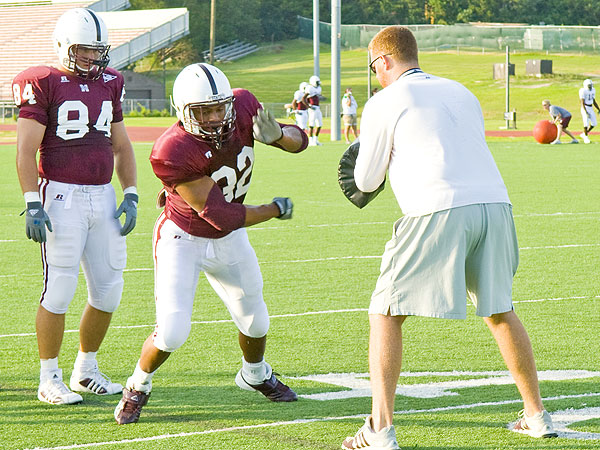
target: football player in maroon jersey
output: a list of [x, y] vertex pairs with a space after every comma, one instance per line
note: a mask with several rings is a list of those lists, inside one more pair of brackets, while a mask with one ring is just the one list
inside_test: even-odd
[[[112, 382], [99, 371], [96, 356], [108, 328], [112, 314], [120, 303], [123, 286], [123, 272], [126, 262], [126, 236], [135, 226], [137, 214], [136, 167], [134, 152], [124, 127], [121, 105], [124, 93], [123, 78], [120, 73], [107, 67], [109, 61], [106, 25], [98, 15], [89, 9], [77, 8], [66, 11], [58, 20], [53, 37], [59, 60], [59, 67], [40, 66], [27, 69], [16, 76], [12, 85], [15, 103], [20, 109], [17, 125], [17, 169], [26, 204], [26, 233], [28, 238], [40, 243], [44, 273], [44, 283], [36, 319], [37, 340], [41, 365], [38, 399], [51, 404], [69, 404], [82, 402], [81, 392], [104, 395], [121, 393], [122, 385]], [[88, 302], [81, 318], [79, 351], [70, 380], [70, 390], [63, 381], [58, 358], [64, 332], [65, 314], [76, 290], [80, 262], [83, 267], [88, 289]], [[124, 198], [118, 209], [111, 181], [115, 169], [124, 193]], [[126, 218], [122, 227], [118, 217], [124, 213]], [[35, 160], [38, 150], [40, 155], [38, 167]]]
[[256, 255], [248, 239], [246, 227], [275, 218], [291, 219], [293, 206], [289, 198], [275, 197], [271, 203], [255, 206], [243, 204], [250, 182], [254, 160], [254, 142], [258, 141], [295, 154], [304, 150], [309, 142], [306, 135], [298, 126], [279, 124], [260, 104], [252, 93], [243, 89], [231, 89], [228, 79], [221, 70], [209, 64], [192, 64], [181, 71], [174, 82], [173, 99], [179, 121], [168, 129], [155, 143], [150, 158], [153, 170], [165, 187], [159, 199], [165, 208], [156, 223], [154, 233], [156, 328], [144, 343], [139, 361], [123, 392], [122, 398], [115, 410], [115, 419], [120, 424], [137, 422], [150, 394], [153, 374], [167, 358], [186, 341], [191, 329], [191, 319], [195, 292], [200, 272], [204, 273], [210, 284], [225, 304], [239, 332], [239, 344], [243, 353], [242, 366], [234, 380], [240, 388], [261, 393], [272, 401], [287, 402], [297, 400], [296, 393], [278, 379], [264, 357], [269, 318], [262, 294], [263, 281]]

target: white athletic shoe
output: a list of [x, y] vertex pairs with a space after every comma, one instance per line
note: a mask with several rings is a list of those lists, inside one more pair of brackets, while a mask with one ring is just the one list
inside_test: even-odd
[[108, 377], [99, 371], [97, 363], [97, 362], [90, 368], [74, 368], [70, 380], [70, 386], [73, 391], [89, 393], [93, 393], [99, 395], [107, 395], [120, 394], [123, 389], [122, 385], [117, 383], [112, 383]]
[[519, 418], [512, 428], [512, 431], [528, 435], [535, 438], [552, 438], [558, 436], [553, 427], [552, 419], [546, 410], [542, 411], [530, 417], [525, 414], [523, 409], [519, 414]]
[[69, 404], [74, 404], [81, 403], [83, 400], [82, 396], [69, 390], [69, 389], [62, 380], [62, 370], [58, 368], [58, 371], [54, 372], [52, 376], [40, 383], [38, 390], [38, 400], [54, 405]]
[[557, 139], [553, 141], [549, 144], [561, 144], [563, 143], [559, 140]]
[[395, 430], [393, 424], [375, 433], [371, 427], [371, 418], [370, 416], [366, 418], [365, 423], [353, 437], [347, 437], [343, 442], [340, 449], [347, 450], [354, 450], [358, 449], [365, 450], [401, 450], [397, 443]]
[[580, 136], [583, 140], [584, 143], [587, 144], [591, 143], [590, 139], [589, 138], [585, 133], [581, 133]]

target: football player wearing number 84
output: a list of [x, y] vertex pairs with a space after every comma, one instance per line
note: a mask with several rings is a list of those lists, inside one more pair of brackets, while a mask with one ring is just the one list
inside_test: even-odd
[[[164, 189], [159, 195], [159, 206], [166, 207], [155, 224], [154, 240], [156, 328], [143, 345], [140, 357], [113, 415], [118, 424], [136, 423], [151, 393], [153, 375], [172, 353], [184, 344], [191, 330], [192, 310], [199, 274], [203, 272], [214, 290], [225, 304], [239, 332], [238, 337], [243, 356], [242, 366], [234, 381], [242, 389], [261, 393], [274, 402], [289, 402], [297, 399], [296, 393], [278, 379], [264, 357], [269, 318], [262, 292], [263, 281], [256, 255], [249, 241], [245, 227], [261, 223], [274, 218], [291, 219], [293, 205], [289, 198], [277, 197], [271, 202], [256, 206], [243, 204], [250, 183], [254, 161], [254, 142], [258, 141], [295, 154], [305, 149], [308, 143], [307, 135], [298, 126], [279, 124], [260, 104], [252, 93], [243, 89], [232, 89], [223, 71], [209, 64], [192, 64], [181, 71], [174, 82], [172, 99], [179, 120], [155, 142], [150, 159], [155, 174], [162, 181]], [[200, 352], [202, 364], [210, 364], [210, 357]]]
[[[41, 366], [38, 399], [51, 404], [69, 404], [82, 402], [81, 392], [102, 395], [121, 393], [122, 385], [112, 382], [98, 370], [96, 355], [108, 329], [112, 314], [120, 303], [123, 286], [123, 270], [126, 264], [126, 235], [135, 227], [137, 214], [136, 167], [133, 149], [124, 127], [121, 104], [124, 95], [123, 78], [120, 73], [108, 67], [108, 30], [100, 16], [88, 9], [76, 8], [67, 11], [58, 19], [53, 36], [54, 44], [59, 60], [59, 67], [40, 66], [29, 68], [16, 76], [12, 85], [15, 103], [20, 109], [17, 124], [17, 172], [26, 203], [25, 216], [27, 237], [41, 244], [44, 283], [36, 318], [37, 339]], [[83, 267], [88, 289], [88, 300], [81, 319], [79, 352], [70, 379], [70, 390], [64, 383], [58, 361], [64, 330], [65, 314], [76, 290], [80, 262]], [[124, 198], [118, 209], [111, 179], [115, 169], [123, 191]], [[35, 162], [38, 150], [40, 154], [39, 167]], [[122, 227], [119, 218], [124, 213], [125, 219]]]

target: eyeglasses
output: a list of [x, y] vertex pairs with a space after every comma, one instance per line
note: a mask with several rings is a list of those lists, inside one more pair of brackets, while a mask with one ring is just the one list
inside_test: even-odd
[[369, 67], [371, 71], [375, 74], [377, 73], [376, 69], [374, 67], [374, 63], [379, 59], [385, 56], [388, 56], [392, 54], [384, 54], [379, 56], [370, 62]]

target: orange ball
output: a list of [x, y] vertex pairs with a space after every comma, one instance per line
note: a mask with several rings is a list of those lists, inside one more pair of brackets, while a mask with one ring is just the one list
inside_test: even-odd
[[534, 126], [533, 131], [533, 136], [538, 143], [544, 144], [548, 144], [556, 139], [558, 131], [556, 125], [552, 123], [547, 120], [541, 120]]

